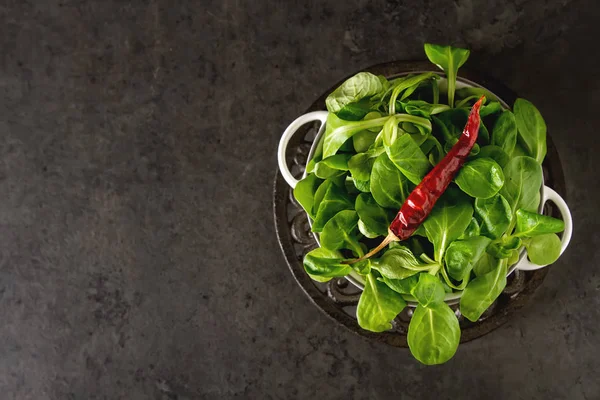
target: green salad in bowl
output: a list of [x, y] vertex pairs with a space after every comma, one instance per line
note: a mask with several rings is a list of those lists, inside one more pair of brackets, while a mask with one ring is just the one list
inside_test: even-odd
[[[508, 276], [515, 268], [535, 269], [555, 262], [567, 245], [571, 235], [571, 218], [565, 203], [552, 189], [543, 186], [542, 163], [546, 154], [546, 125], [539, 111], [528, 100], [518, 99], [511, 107], [486, 89], [458, 79], [457, 72], [470, 55], [467, 49], [425, 44], [425, 52], [430, 61], [444, 71], [408, 74], [389, 79], [363, 71], [347, 80], [326, 98], [327, 111], [296, 120], [288, 131], [311, 119], [321, 119], [324, 124], [313, 145], [303, 179], [296, 182], [281, 161], [281, 150], [289, 139], [287, 130], [280, 145], [280, 168], [294, 189], [294, 196], [309, 216], [312, 230], [320, 245], [305, 256], [303, 262], [306, 273], [314, 280], [324, 282], [337, 277], [346, 277], [363, 290], [357, 308], [357, 321], [363, 329], [380, 333], [390, 329], [392, 320], [407, 306], [413, 308], [407, 339], [410, 350], [416, 359], [425, 364], [438, 364], [448, 361], [456, 352], [461, 334], [457, 315], [450, 305], [458, 303], [460, 313], [470, 321], [477, 321], [505, 288]], [[558, 204], [563, 220], [541, 214], [546, 199]]]

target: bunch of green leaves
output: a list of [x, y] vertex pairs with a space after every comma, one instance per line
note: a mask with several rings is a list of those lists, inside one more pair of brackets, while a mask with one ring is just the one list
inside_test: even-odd
[[[424, 364], [441, 364], [454, 356], [460, 339], [460, 328], [454, 312], [444, 301], [446, 296], [460, 294], [460, 311], [465, 318], [476, 322], [505, 288], [508, 267], [516, 262], [525, 247], [530, 261], [542, 265], [554, 262], [560, 254], [560, 238], [555, 234], [563, 230], [562, 221], [538, 213], [542, 175], [541, 163], [546, 153], [546, 125], [538, 110], [528, 101], [518, 98], [511, 111], [502, 107], [498, 99], [485, 89], [457, 85], [457, 72], [469, 56], [469, 50], [426, 44], [425, 51], [431, 62], [443, 69], [446, 79], [434, 72], [404, 75], [391, 80], [365, 72], [352, 76], [326, 98], [329, 114], [321, 143], [307, 166], [306, 176], [294, 189], [294, 196], [310, 217], [312, 230], [319, 235], [320, 247], [307, 254], [304, 260], [305, 271], [314, 279], [321, 282], [353, 273], [361, 276], [365, 286], [357, 308], [358, 322], [363, 329], [378, 332], [390, 329], [392, 321], [410, 301], [417, 305], [409, 326], [408, 341], [412, 354]], [[464, 128], [471, 106], [483, 93], [487, 99], [481, 110], [481, 123], [477, 142], [464, 165], [425, 221], [410, 239], [402, 243], [392, 243], [371, 259], [352, 264], [346, 261], [362, 256], [388, 233], [388, 227], [410, 192], [456, 143]]]

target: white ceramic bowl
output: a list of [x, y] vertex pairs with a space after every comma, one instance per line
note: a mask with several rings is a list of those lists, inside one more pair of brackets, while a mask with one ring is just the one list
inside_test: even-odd
[[[278, 161], [280, 172], [290, 187], [294, 188], [298, 182], [289, 169], [286, 162], [286, 152], [289, 141], [300, 127], [307, 123], [320, 121], [321, 125], [310, 150], [307, 160], [311, 160], [315, 153], [322, 150], [322, 142], [328, 111], [315, 111], [300, 116], [288, 126], [281, 137], [278, 149]], [[572, 235], [572, 219], [570, 211], [566, 203], [558, 193], [548, 186], [542, 185], [541, 190], [541, 199], [538, 212], [542, 214], [545, 203], [549, 201], [555, 204], [559, 211], [565, 224], [561, 239], [561, 254], [566, 250]], [[524, 248], [517, 263], [509, 267], [507, 276], [517, 269], [524, 271], [530, 271], [546, 267], [548, 265], [537, 265], [530, 262]], [[361, 276], [353, 272], [345, 278], [362, 290], [364, 282]], [[466, 79], [458, 77], [456, 86], [457, 90], [464, 87], [484, 87]], [[462, 291], [446, 295], [445, 301], [450, 304], [456, 304], [462, 295]], [[410, 305], [417, 306], [411, 296], [404, 296]], [[510, 108], [506, 102], [496, 96], [505, 110]], [[440, 77], [440, 87], [443, 88], [445, 81], [445, 77]], [[319, 242], [318, 234], [313, 233], [317, 242]], [[399, 76], [406, 75], [409, 73], [397, 75]], [[307, 176], [305, 171], [303, 177]]]

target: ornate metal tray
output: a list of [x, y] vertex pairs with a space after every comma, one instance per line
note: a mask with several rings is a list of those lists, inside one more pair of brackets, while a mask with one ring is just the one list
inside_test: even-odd
[[[412, 311], [408, 306], [393, 322], [393, 328], [389, 331], [381, 333], [373, 333], [360, 328], [356, 319], [356, 308], [361, 291], [344, 278], [334, 279], [326, 283], [318, 283], [309, 278], [303, 269], [302, 260], [305, 254], [317, 246], [316, 242], [310, 231], [307, 215], [295, 201], [292, 191], [278, 171], [274, 181], [273, 200], [273, 208], [276, 231], [281, 248], [291, 272], [299, 285], [317, 307], [329, 317], [355, 333], [370, 339], [398, 347], [407, 347], [406, 335]], [[530, 272], [516, 271], [508, 277], [508, 284], [499, 298], [482, 316], [478, 322], [473, 323], [464, 318], [457, 312], [462, 331], [461, 342], [465, 342], [481, 337], [503, 324], [523, 306], [543, 281], [550, 267]], [[318, 129], [318, 123], [304, 125], [291, 140], [288, 149], [287, 159], [293, 173], [301, 177], [310, 148]], [[565, 185], [563, 172], [557, 151], [550, 137], [547, 137], [548, 152], [543, 165], [545, 184], [553, 188], [565, 199]], [[411, 62], [398, 61], [376, 65], [365, 70], [391, 78], [401, 73], [416, 71], [430, 70], [432, 65], [427, 62]], [[467, 69], [460, 69], [460, 76], [485, 86], [509, 104], [513, 104], [517, 96], [505, 86], [494, 80]], [[346, 77], [320, 96], [305, 112], [324, 110], [326, 96], [347, 78]], [[544, 210], [551, 215], [559, 217], [558, 211], [549, 202]], [[453, 306], [457, 310], [458, 305]]]

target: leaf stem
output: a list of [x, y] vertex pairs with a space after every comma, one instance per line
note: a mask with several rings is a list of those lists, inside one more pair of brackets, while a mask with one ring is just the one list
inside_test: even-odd
[[468, 283], [469, 282], [470, 274], [467, 275], [459, 286], [454, 285], [451, 281], [449, 277], [445, 268], [441, 268], [442, 275], [447, 285], [453, 289], [458, 290], [464, 290]]
[[510, 223], [508, 228], [506, 231], [505, 235], [512, 236], [512, 233], [516, 225], [516, 217], [514, 214], [513, 216]]
[[433, 104], [438, 104], [439, 102], [439, 87], [436, 79], [435, 78], [432, 82], [433, 98]]
[[436, 272], [437, 274], [437, 269], [439, 269], [439, 264], [437, 263], [433, 263], [431, 264], [426, 264], [418, 266], [413, 266], [403, 265], [402, 267], [409, 270], [416, 271], [428, 271], [430, 274], [435, 275], [430, 272], [436, 270], [435, 274]]
[[423, 260], [431, 264], [431, 265], [435, 264], [439, 264], [434, 260], [432, 259], [424, 253], [419, 256], [422, 260]]
[[[449, 106], [454, 109], [454, 97], [455, 91], [456, 75], [456, 71], [447, 71], [448, 91], [448, 96]], [[451, 69], [452, 68], [451, 64], [449, 64]]]
[[479, 95], [474, 95], [467, 97], [462, 100], [456, 104], [456, 108], [459, 108], [468, 103], [468, 101], [473, 100], [477, 100], [479, 97]]
[[431, 269], [430, 269], [428, 273], [433, 276], [436, 276], [439, 271], [441, 266], [439, 263], [434, 263], [436, 264], [428, 264], [433, 268]]

